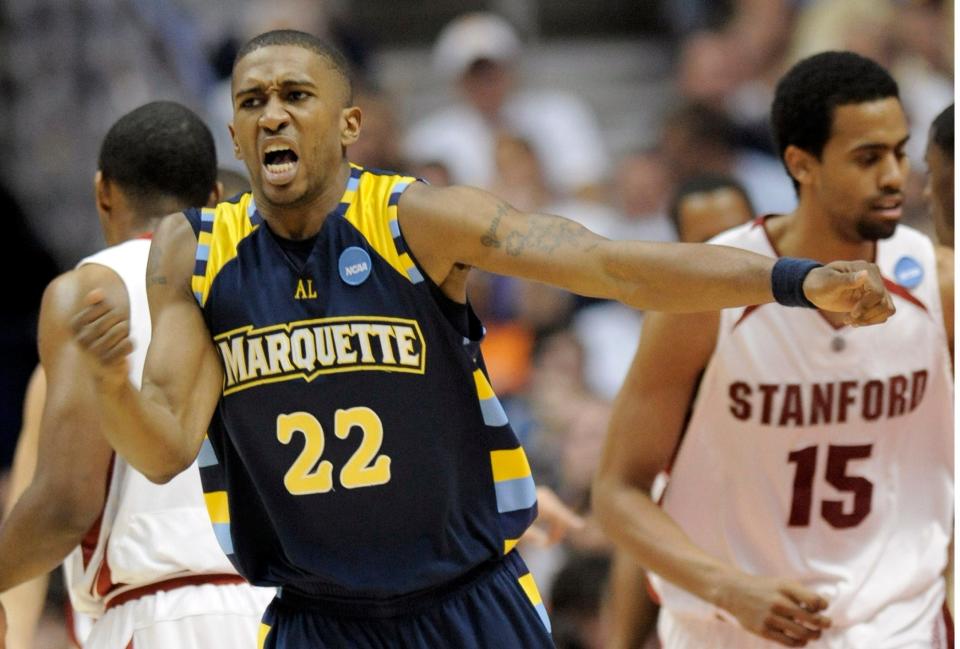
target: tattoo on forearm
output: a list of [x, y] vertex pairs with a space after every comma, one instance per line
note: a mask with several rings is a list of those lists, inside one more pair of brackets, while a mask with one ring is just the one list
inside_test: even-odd
[[506, 203], [501, 202], [498, 206], [489, 228], [481, 238], [482, 246], [499, 249], [505, 243], [505, 251], [512, 256], [518, 256], [526, 250], [537, 250], [551, 253], [563, 245], [576, 249], [592, 250], [596, 245], [595, 241], [583, 246], [583, 240], [589, 233], [586, 229], [570, 221], [547, 215], [531, 214], [524, 224], [525, 230], [510, 230], [502, 240], [496, 233], [504, 216], [510, 208]]
[[507, 212], [509, 208], [506, 203], [500, 202], [495, 215], [491, 222], [489, 230], [481, 237], [481, 244], [486, 247], [499, 248], [502, 242], [497, 238], [496, 231], [502, 218]]
[[596, 242], [591, 242], [584, 247], [584, 238], [589, 235], [589, 231], [574, 222], [546, 215], [532, 214], [526, 223], [525, 231], [513, 230], [506, 235], [505, 242], [506, 252], [512, 256], [517, 256], [528, 250], [535, 250], [551, 253], [562, 247], [568, 247], [574, 249], [583, 249], [588, 251], [596, 247]]

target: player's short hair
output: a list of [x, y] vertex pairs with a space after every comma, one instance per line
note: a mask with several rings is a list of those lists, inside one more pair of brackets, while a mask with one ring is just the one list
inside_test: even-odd
[[233, 66], [234, 70], [241, 59], [256, 50], [270, 46], [295, 46], [311, 51], [324, 58], [333, 69], [338, 72], [346, 86], [348, 103], [353, 101], [353, 91], [352, 76], [350, 66], [343, 54], [336, 47], [313, 35], [302, 31], [287, 29], [281, 29], [262, 33], [252, 38], [239, 49], [234, 60]]
[[217, 161], [213, 137], [204, 122], [191, 110], [177, 103], [168, 101], [156, 101], [144, 105], [124, 115], [110, 128], [101, 145], [98, 161], [98, 167], [104, 180], [115, 183], [134, 204], [141, 217], [158, 216], [150, 206], [161, 200], [175, 199], [184, 207], [197, 207], [205, 205], [216, 183]]
[[777, 85], [771, 112], [771, 128], [775, 146], [782, 163], [786, 147], [793, 145], [819, 158], [831, 134], [834, 109], [839, 106], [869, 102], [893, 97], [899, 99], [899, 90], [896, 82], [884, 68], [872, 60], [852, 52], [828, 51], [804, 59], [796, 64], [782, 77]]
[[689, 178], [681, 183], [672, 196], [668, 208], [668, 214], [674, 226], [675, 231], [680, 235], [680, 209], [683, 202], [689, 196], [698, 194], [707, 193], [723, 189], [730, 189], [742, 196], [751, 213], [755, 212], [752, 202], [744, 186], [733, 177], [719, 174], [705, 174]]
[[931, 142], [940, 148], [943, 154], [951, 160], [954, 160], [954, 104], [951, 104], [938, 115], [932, 123], [930, 135]]

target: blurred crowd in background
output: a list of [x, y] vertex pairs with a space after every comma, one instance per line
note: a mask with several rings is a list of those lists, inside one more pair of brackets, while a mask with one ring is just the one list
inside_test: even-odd
[[[0, 8], [0, 142], [7, 153], [0, 161], [0, 199], [7, 229], [0, 261], [7, 284], [0, 329], [0, 465], [7, 464], [19, 429], [22, 391], [35, 362], [36, 311], [46, 281], [103, 245], [91, 201], [98, 143], [116, 117], [155, 98], [177, 100], [204, 116], [215, 133], [222, 168], [245, 172], [233, 156], [226, 125], [231, 115], [229, 75], [234, 52], [248, 37], [273, 28], [297, 28], [327, 37], [345, 53], [355, 69], [355, 101], [363, 110], [363, 136], [347, 154], [356, 164], [414, 174], [434, 184], [463, 183], [488, 188], [521, 209], [564, 215], [609, 238], [700, 241], [757, 215], [791, 211], [796, 200], [792, 185], [773, 153], [766, 122], [776, 80], [793, 62], [821, 50], [851, 49], [879, 61], [896, 77], [913, 133], [908, 147], [913, 177], [908, 188], [905, 222], [933, 234], [923, 196], [924, 152], [930, 120], [953, 100], [953, 2], [949, 0], [671, 0], [568, 2], [525, 0], [454, 2], [450, 0], [219, 0], [6, 0]], [[550, 605], [558, 647], [602, 648], [609, 624], [602, 607], [610, 544], [589, 520], [589, 492], [613, 400], [635, 350], [643, 314], [617, 304], [582, 298], [552, 288], [475, 272], [470, 289], [472, 304], [488, 327], [483, 349], [495, 388], [531, 458], [535, 477], [588, 519], [588, 525], [557, 548], [524, 550]], [[63, 647], [54, 630], [44, 646]]]

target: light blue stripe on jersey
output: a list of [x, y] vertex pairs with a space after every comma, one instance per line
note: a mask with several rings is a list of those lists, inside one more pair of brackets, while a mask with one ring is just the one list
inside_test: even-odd
[[234, 551], [229, 523], [214, 523], [213, 527], [215, 535], [220, 546], [224, 553], [229, 555], [234, 553]]
[[536, 503], [537, 497], [535, 483], [531, 476], [514, 479], [494, 483], [496, 493], [497, 507], [499, 513], [528, 509]]

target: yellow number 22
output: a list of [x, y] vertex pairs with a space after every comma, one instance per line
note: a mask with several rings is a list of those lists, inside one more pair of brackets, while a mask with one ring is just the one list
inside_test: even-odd
[[[336, 437], [346, 439], [354, 428], [359, 428], [362, 434], [360, 445], [340, 471], [340, 481], [343, 487], [349, 489], [386, 484], [390, 479], [391, 457], [379, 454], [383, 439], [383, 425], [378, 415], [368, 407], [356, 407], [336, 411], [334, 425]], [[277, 419], [277, 439], [284, 444], [290, 444], [296, 431], [302, 432], [305, 439], [304, 448], [284, 476], [284, 483], [288, 491], [294, 495], [326, 493], [333, 489], [333, 465], [329, 461], [321, 460], [325, 445], [325, 436], [321, 423], [311, 414], [304, 411], [281, 415]]]

